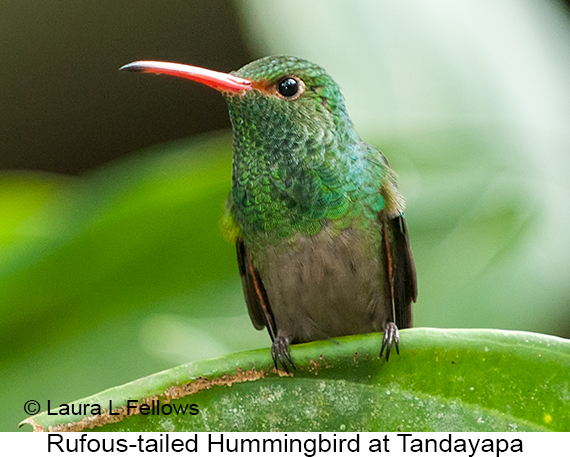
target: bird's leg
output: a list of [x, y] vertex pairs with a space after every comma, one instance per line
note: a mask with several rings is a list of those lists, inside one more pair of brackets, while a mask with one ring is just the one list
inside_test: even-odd
[[280, 370], [280, 365], [285, 372], [290, 373], [290, 370], [288, 364], [295, 370], [295, 366], [290, 354], [289, 347], [290, 340], [288, 336], [282, 334], [278, 334], [278, 336], [274, 340], [272, 345], [271, 352], [274, 363], [276, 369]]
[[393, 344], [395, 345], [396, 351], [399, 355], [399, 332], [397, 327], [394, 322], [387, 322], [385, 325], [380, 354], [381, 358], [385, 348], [386, 350], [386, 361], [388, 361], [392, 345]]
[[[390, 236], [388, 230], [388, 217], [386, 211], [381, 211], [382, 231], [382, 236], [384, 244], [384, 250], [386, 258], [386, 270], [389, 288], [388, 291], [391, 304], [392, 320], [396, 320], [396, 305], [395, 294], [394, 269], [391, 245], [390, 244]], [[386, 350], [386, 361], [388, 361], [392, 345], [393, 343], [399, 356], [399, 334], [397, 324], [393, 321], [389, 321], [385, 323], [382, 344], [380, 354], [381, 358], [385, 348]]]

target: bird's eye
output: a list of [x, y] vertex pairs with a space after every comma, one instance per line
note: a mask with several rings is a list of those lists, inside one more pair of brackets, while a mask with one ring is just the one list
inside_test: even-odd
[[304, 90], [304, 85], [302, 81], [296, 78], [291, 76], [287, 76], [282, 79], [278, 82], [276, 87], [279, 94], [283, 97], [288, 99], [292, 99], [296, 98], [301, 95]]

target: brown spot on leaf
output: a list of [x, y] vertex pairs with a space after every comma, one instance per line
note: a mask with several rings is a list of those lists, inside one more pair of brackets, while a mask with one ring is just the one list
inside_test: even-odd
[[45, 432], [45, 429], [30, 418], [28, 418], [19, 423], [19, 427], [20, 429], [23, 425], [27, 424], [32, 426], [34, 432]]
[[[226, 374], [218, 378], [208, 379], [203, 377], [199, 377], [192, 381], [181, 386], [177, 383], [169, 388], [162, 394], [146, 398], [139, 402], [136, 409], [129, 412], [126, 406], [114, 409], [112, 415], [107, 411], [99, 415], [85, 417], [78, 421], [49, 427], [47, 431], [52, 432], [77, 432], [118, 422], [133, 415], [140, 414], [140, 409], [142, 405], [148, 405], [151, 409], [154, 401], [159, 401], [165, 404], [172, 400], [182, 398], [216, 386], [230, 386], [234, 384], [249, 381], [254, 381], [265, 377], [268, 373], [262, 369], [258, 371], [254, 369], [245, 371], [238, 369], [237, 373], [230, 375]], [[32, 425], [34, 432], [45, 432], [45, 429], [30, 418], [28, 418], [20, 423], [20, 426], [27, 424]], [[274, 370], [273, 371], [281, 376], [289, 374]]]

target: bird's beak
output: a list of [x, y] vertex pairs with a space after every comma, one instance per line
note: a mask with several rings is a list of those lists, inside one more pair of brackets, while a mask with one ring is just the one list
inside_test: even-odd
[[156, 61], [136, 61], [123, 66], [118, 70], [123, 70], [146, 73], [167, 74], [192, 80], [209, 86], [219, 91], [224, 92], [240, 93], [242, 91], [247, 91], [252, 89], [252, 81], [234, 76], [230, 74], [218, 72], [198, 67], [175, 63]]

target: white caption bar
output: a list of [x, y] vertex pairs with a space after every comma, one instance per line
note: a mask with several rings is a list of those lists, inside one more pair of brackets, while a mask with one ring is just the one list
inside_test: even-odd
[[41, 433], [28, 434], [15, 432], [0, 434], [0, 455], [27, 455], [42, 456], [87, 454], [92, 455], [149, 455], [153, 454], [202, 455], [284, 455], [312, 457], [334, 455], [360, 455], [364, 456], [388, 454], [392, 456], [407, 455], [411, 456], [426, 455], [479, 457], [490, 456], [570, 456], [570, 433], [359, 433], [355, 432], [337, 433], [237, 433], [226, 432], [196, 433]]

